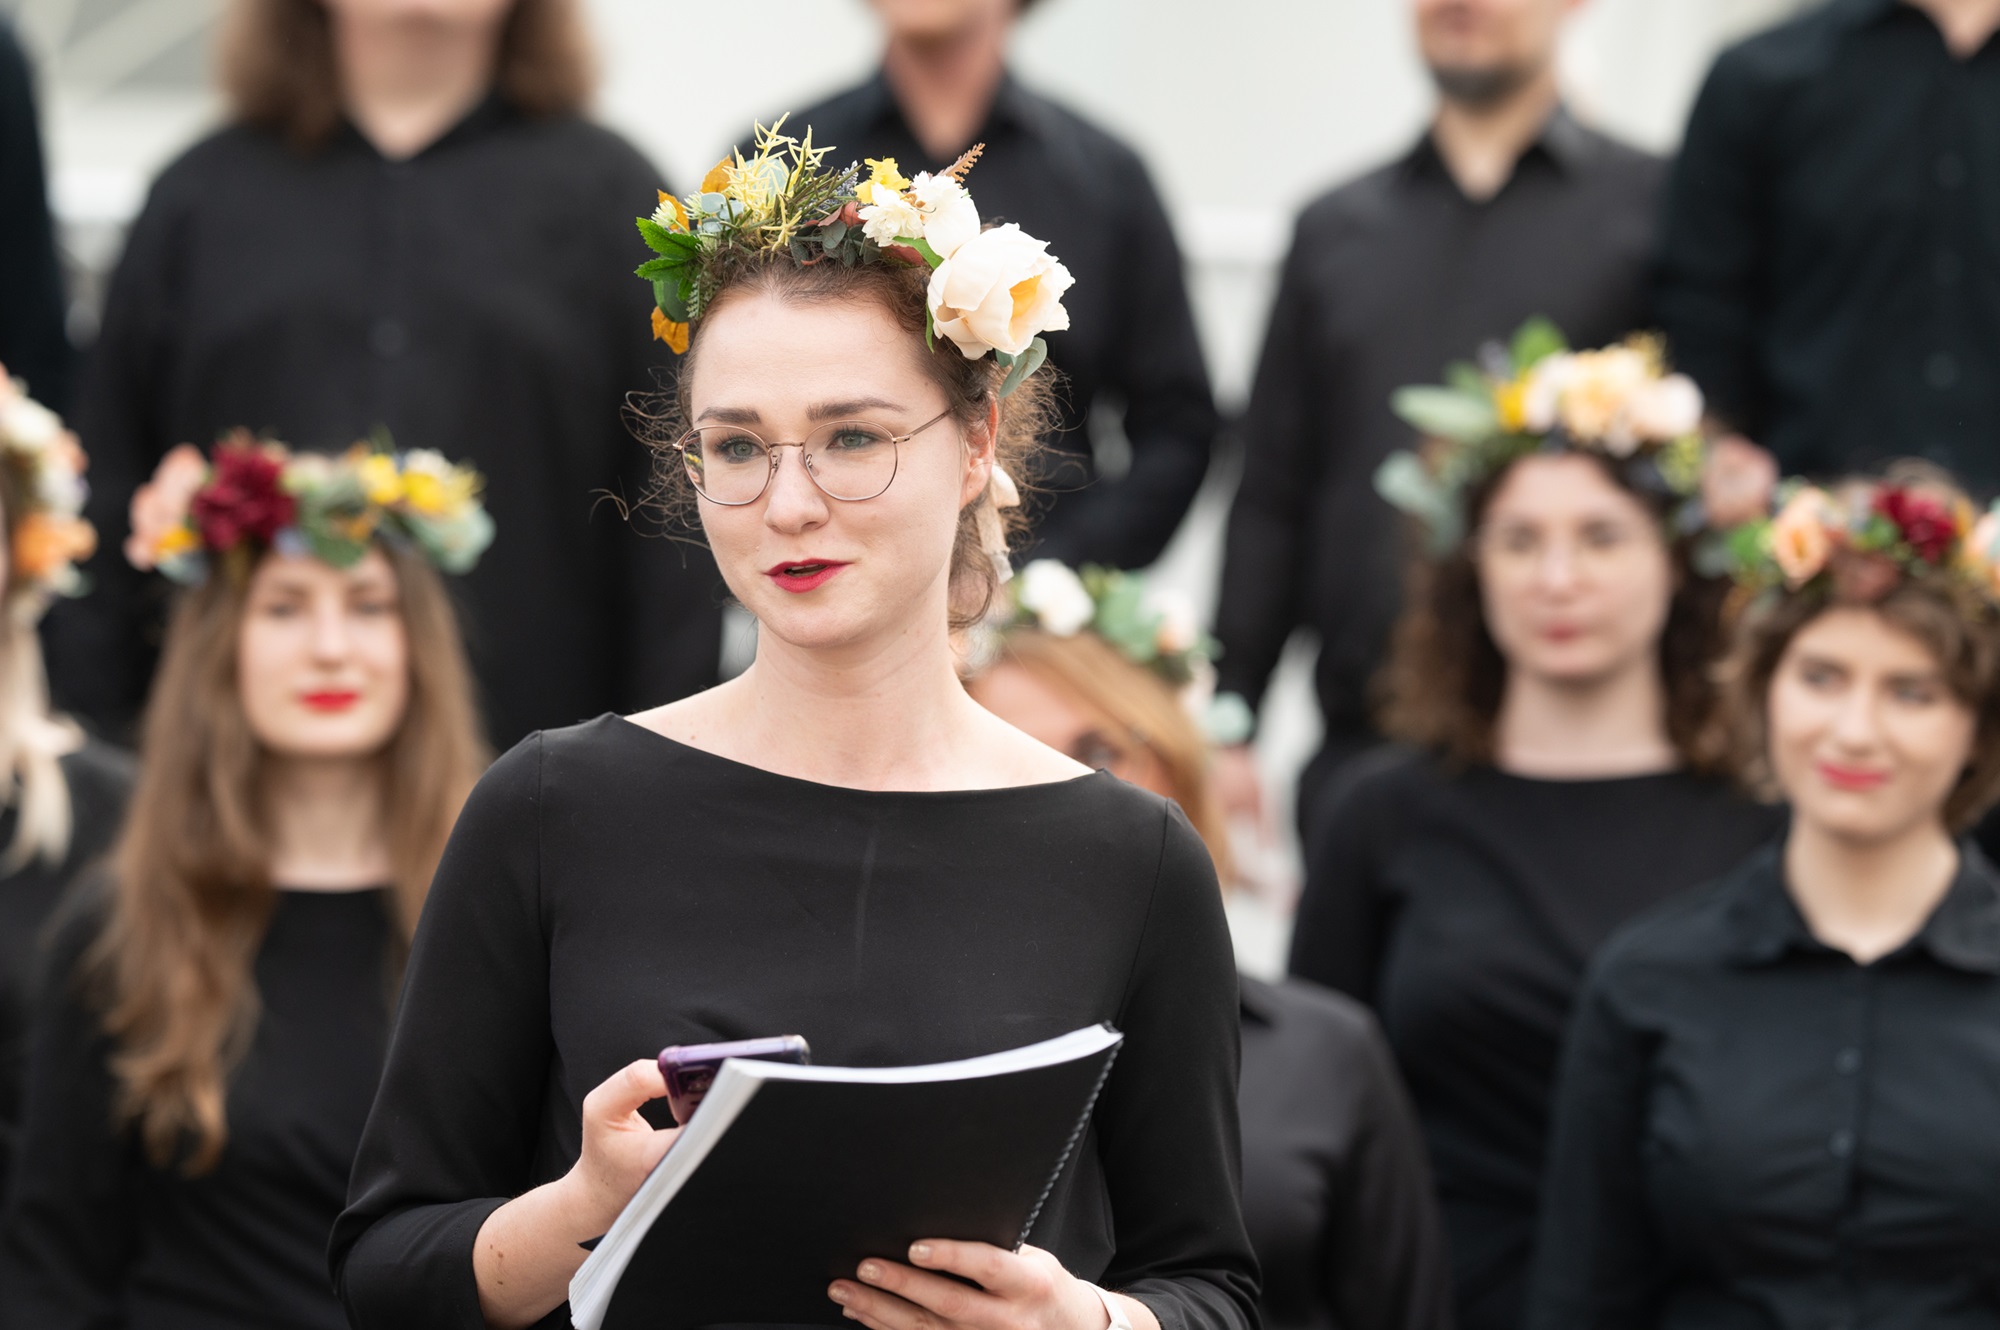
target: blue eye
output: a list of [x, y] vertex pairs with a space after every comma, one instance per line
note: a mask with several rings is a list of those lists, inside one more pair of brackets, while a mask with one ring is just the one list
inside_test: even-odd
[[745, 436], [733, 436], [719, 441], [708, 449], [718, 461], [730, 464], [746, 464], [760, 459], [764, 451], [761, 444], [756, 439]]
[[851, 455], [867, 451], [881, 445], [885, 440], [879, 435], [864, 429], [846, 429], [831, 435], [827, 445], [828, 451]]

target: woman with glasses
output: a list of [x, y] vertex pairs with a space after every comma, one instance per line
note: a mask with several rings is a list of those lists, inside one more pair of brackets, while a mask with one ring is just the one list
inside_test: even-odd
[[684, 203], [668, 199], [643, 223], [660, 335], [687, 347], [676, 394], [663, 411], [667, 490], [689, 508], [733, 593], [759, 622], [756, 660], [738, 678], [681, 703], [534, 735], [501, 759], [474, 792], [441, 865], [411, 959], [392, 1050], [331, 1251], [335, 1278], [357, 1328], [566, 1325], [567, 1282], [673, 1139], [656, 1055], [666, 1045], [800, 1033], [825, 1064], [908, 1065], [994, 1052], [1107, 1020], [1126, 1038], [1071, 1170], [1019, 1252], [940, 1240], [877, 1255], [828, 1282], [828, 1306], [876, 1330], [1016, 1325], [1058, 1330], [1247, 1330], [1254, 1318], [1255, 1267], [1237, 1202], [1237, 988], [1215, 873], [1201, 840], [1173, 805], [1049, 749], [980, 708], [957, 681], [951, 630], [979, 619], [1004, 575], [1012, 483], [1042, 425], [1041, 330], [1063, 326], [1067, 271], [1016, 226], [984, 229], [955, 171], [910, 182], [879, 161], [866, 179], [824, 167], [818, 150], [771, 130]]
[[1730, 509], [1758, 458], [1707, 454], [1697, 433], [1702, 403], [1690, 382], [1664, 373], [1650, 342], [1572, 354], [1549, 327], [1532, 325], [1445, 388], [1405, 390], [1397, 405], [1436, 441], [1386, 464], [1377, 480], [1387, 498], [1421, 517], [1429, 540], [1383, 679], [1385, 729], [1404, 743], [1366, 758], [1330, 795], [1309, 858], [1289, 968], [1362, 999], [1380, 1016], [1424, 1124], [1451, 1249], [1461, 1330], [1519, 1330], [1559, 1040], [1586, 961], [1608, 933], [1635, 914], [1723, 869], [1773, 832], [1774, 818], [1716, 779], [1713, 684], [1723, 583], [1696, 570], [1691, 532]]

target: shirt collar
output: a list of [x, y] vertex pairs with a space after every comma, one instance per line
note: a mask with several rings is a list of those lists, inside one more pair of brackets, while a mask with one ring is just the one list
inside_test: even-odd
[[[1558, 104], [1537, 135], [1527, 146], [1516, 161], [1515, 170], [1530, 157], [1544, 157], [1564, 174], [1574, 174], [1586, 164], [1593, 150], [1589, 134], [1562, 105]], [[1426, 128], [1401, 164], [1407, 173], [1435, 173], [1449, 175], [1430, 129]]]
[[1279, 1017], [1278, 1005], [1270, 985], [1247, 974], [1239, 974], [1240, 1003], [1240, 1015], [1247, 1020], [1253, 1020], [1262, 1025], [1269, 1026], [1276, 1024]]
[[[1959, 866], [1947, 893], [1914, 937], [1891, 955], [1922, 951], [1947, 966], [1974, 973], [2000, 975], [2000, 874], [1972, 840], [1961, 841]], [[1764, 847], [1740, 869], [1726, 907], [1730, 959], [1744, 965], [1770, 965], [1793, 953], [1825, 953], [1832, 950], [1813, 936], [1782, 878], [1783, 839]]]

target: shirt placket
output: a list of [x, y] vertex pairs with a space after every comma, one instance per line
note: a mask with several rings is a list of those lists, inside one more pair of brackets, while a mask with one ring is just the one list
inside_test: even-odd
[[379, 167], [379, 247], [374, 267], [374, 282], [367, 339], [374, 370], [368, 378], [374, 385], [369, 418], [370, 425], [387, 425], [401, 418], [398, 409], [406, 377], [404, 362], [411, 350], [411, 218], [418, 166], [414, 161], [383, 161]]
[[1852, 1228], [1858, 1196], [1858, 1162], [1862, 1154], [1866, 1121], [1867, 1085], [1871, 1071], [1871, 1030], [1873, 1025], [1879, 979], [1873, 968], [1849, 964], [1839, 1001], [1839, 1035], [1828, 1072], [1830, 1077], [1831, 1126], [1824, 1148], [1834, 1176], [1834, 1260], [1829, 1276], [1826, 1330], [1859, 1330], [1857, 1317], [1859, 1305]]
[[1979, 243], [1973, 205], [1975, 152], [1969, 117], [1977, 112], [1973, 73], [1963, 61], [1946, 57], [1937, 73], [1928, 116], [1926, 177], [1930, 204], [1924, 272], [1930, 288], [1929, 346], [1924, 349], [1921, 386], [1926, 438], [1915, 441], [1926, 458], [1947, 467], [1962, 463], [1954, 444], [1964, 438], [1967, 374], [1972, 367], [1971, 322], [1966, 305], [1971, 285], [1968, 265]]

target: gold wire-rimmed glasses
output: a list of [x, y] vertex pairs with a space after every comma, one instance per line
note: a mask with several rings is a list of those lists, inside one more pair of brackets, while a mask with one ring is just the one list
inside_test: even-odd
[[747, 426], [717, 425], [692, 428], [677, 443], [689, 481], [705, 499], [722, 506], [744, 506], [755, 502], [767, 489], [778, 468], [781, 448], [799, 447], [807, 474], [822, 492], [838, 501], [857, 502], [879, 497], [890, 486], [897, 472], [900, 445], [952, 414], [949, 408], [900, 436], [870, 421], [837, 420], [817, 427], [801, 442], [767, 443]]

